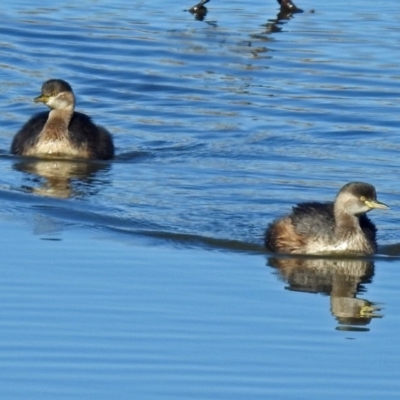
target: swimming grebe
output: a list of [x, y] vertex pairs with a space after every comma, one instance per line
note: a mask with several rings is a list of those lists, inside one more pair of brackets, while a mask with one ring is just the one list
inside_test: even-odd
[[16, 155], [40, 157], [91, 159], [111, 159], [114, 155], [114, 147], [111, 134], [104, 128], [93, 123], [90, 117], [82, 113], [74, 111], [75, 103], [75, 97], [71, 87], [67, 82], [59, 79], [51, 79], [42, 84], [41, 95], [33, 99], [36, 103], [41, 102], [47, 105], [51, 110], [36, 114], [21, 128], [14, 138], [11, 147], [11, 152]]
[[211, 0], [201, 0], [200, 2], [192, 7], [187, 11], [190, 11], [192, 13], [197, 13], [203, 11], [207, 11], [206, 7], [203, 5], [209, 2]]
[[204, 5], [210, 1], [211, 0], [201, 0], [200, 2], [189, 9], [188, 11], [194, 15], [196, 19], [202, 21], [207, 14], [207, 9]]
[[316, 202], [302, 203], [295, 206], [291, 214], [275, 221], [268, 226], [265, 235], [265, 245], [271, 252], [301, 254], [373, 254], [377, 251], [376, 236], [376, 227], [365, 214], [372, 209], [388, 209], [389, 207], [377, 200], [375, 188], [368, 183], [352, 182], [342, 187], [333, 203], [320, 203]]
[[290, 0], [277, 0], [280, 6], [282, 11], [293, 13], [299, 13], [303, 12], [303, 10], [299, 8]]

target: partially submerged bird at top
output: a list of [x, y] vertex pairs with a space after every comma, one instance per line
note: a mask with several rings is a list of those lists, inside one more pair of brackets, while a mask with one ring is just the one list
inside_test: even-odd
[[189, 9], [186, 11], [188, 11], [194, 15], [196, 19], [202, 21], [207, 14], [207, 8], [203, 5], [209, 2], [211, 0], [201, 0], [200, 2]]
[[273, 252], [291, 254], [341, 254], [368, 255], [376, 253], [377, 249], [376, 236], [377, 229], [365, 213], [373, 209], [388, 209], [388, 206], [378, 201], [375, 188], [371, 184], [360, 182], [351, 182], [341, 188], [334, 202], [324, 203], [315, 202], [301, 203], [293, 207], [292, 213], [271, 223], [265, 233], [265, 245], [267, 249]]
[[90, 117], [85, 114], [75, 111], [75, 97], [71, 87], [66, 81], [58, 79], [50, 79], [42, 85], [41, 94], [33, 100], [37, 103], [42, 102], [49, 107], [51, 111], [39, 112], [29, 119], [14, 137], [11, 147], [11, 152], [16, 155], [38, 157], [77, 159], [110, 159], [114, 157], [114, 147], [111, 134], [104, 128], [93, 123]]
[[203, 5], [209, 2], [211, 0], [201, 0], [200, 2], [192, 7], [187, 11], [190, 11], [192, 13], [198, 13], [202, 11], [207, 11], [206, 7]]
[[303, 10], [299, 8], [290, 0], [277, 0], [281, 7], [281, 10], [286, 12], [293, 13], [299, 13], [303, 12]]

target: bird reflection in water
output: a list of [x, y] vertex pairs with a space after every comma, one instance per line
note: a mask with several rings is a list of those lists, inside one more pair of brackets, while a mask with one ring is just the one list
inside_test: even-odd
[[[30, 184], [22, 186], [24, 190], [44, 196], [59, 198], [69, 198], [84, 194], [92, 194], [94, 185], [89, 184], [95, 179], [98, 172], [109, 170], [110, 165], [102, 162], [79, 160], [49, 159], [44, 159], [24, 158], [15, 163], [13, 169], [26, 173]], [[90, 188], [85, 190], [82, 184], [90, 185]]]
[[365, 299], [357, 298], [358, 294], [366, 291], [364, 284], [371, 283], [374, 272], [374, 264], [370, 260], [353, 258], [348, 259], [316, 258], [303, 257], [297, 258], [285, 258], [273, 257], [268, 260], [270, 266], [276, 269], [278, 274], [282, 280], [288, 283], [287, 290], [330, 295], [331, 312], [339, 324], [336, 330], [363, 331], [369, 331], [368, 325], [373, 318], [380, 318], [383, 316], [378, 313], [381, 309], [378, 305]]
[[207, 14], [207, 7], [206, 9], [205, 4], [209, 2], [211, 0], [201, 0], [200, 2], [189, 9], [186, 11], [188, 11], [192, 14], [193, 14], [196, 20], [203, 21], [205, 17]]
[[280, 9], [275, 19], [271, 19], [264, 25], [266, 29], [266, 33], [271, 33], [283, 31], [281, 26], [285, 23], [281, 21], [283, 21], [292, 19], [293, 15], [297, 13], [303, 13], [303, 10], [299, 8], [290, 0], [277, 0], [280, 6]]
[[[264, 46], [253, 46], [253, 40], [257, 43], [262, 42], [271, 42], [272, 40], [269, 34], [274, 33], [281, 32], [284, 24], [293, 17], [294, 14], [303, 12], [303, 10], [299, 8], [290, 0], [277, 0], [280, 6], [279, 12], [275, 18], [269, 19], [267, 23], [260, 25], [263, 27], [263, 31], [260, 33], [251, 34], [251, 41], [247, 43], [249, 47], [252, 47], [251, 53], [252, 53], [254, 57], [260, 57], [264, 53], [268, 52], [268, 48]], [[311, 12], [315, 12], [312, 9]]]

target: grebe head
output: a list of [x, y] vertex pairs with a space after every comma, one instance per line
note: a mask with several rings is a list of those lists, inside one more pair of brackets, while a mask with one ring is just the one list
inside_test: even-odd
[[376, 190], [371, 184], [360, 182], [351, 182], [342, 187], [337, 196], [335, 202], [335, 212], [340, 212], [356, 216], [361, 215], [373, 209], [390, 209], [387, 205], [377, 200]]
[[75, 105], [75, 97], [72, 90], [71, 86], [65, 81], [58, 79], [52, 79], [47, 81], [42, 85], [41, 94], [34, 99], [35, 104], [41, 102], [47, 105], [50, 109], [69, 110], [73, 110]]

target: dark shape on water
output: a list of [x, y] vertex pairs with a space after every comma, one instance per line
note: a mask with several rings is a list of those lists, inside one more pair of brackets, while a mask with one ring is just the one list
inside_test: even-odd
[[303, 10], [299, 8], [290, 0], [277, 0], [281, 8], [282, 13], [283, 12], [290, 13], [302, 13], [303, 11]]
[[11, 152], [16, 155], [36, 157], [76, 159], [110, 159], [114, 157], [114, 147], [111, 134], [104, 128], [93, 123], [90, 117], [82, 113], [74, 111], [75, 105], [75, 97], [71, 87], [67, 82], [59, 79], [52, 79], [47, 81], [42, 85], [41, 94], [33, 100], [37, 103], [42, 102], [49, 107], [50, 111], [37, 113], [29, 120], [25, 124], [14, 137], [11, 147]]
[[205, 4], [209, 2], [211, 0], [202, 0], [197, 4], [190, 8], [188, 11], [194, 15], [196, 19], [202, 21], [206, 15], [208, 10], [207, 9], [204, 5]]
[[343, 186], [337, 195], [334, 202], [322, 203], [315, 202], [301, 203], [293, 207], [292, 213], [271, 223], [268, 227], [265, 234], [265, 245], [267, 249], [273, 252], [291, 254], [340, 254], [369, 255], [377, 252], [376, 234], [377, 229], [365, 214], [372, 209], [388, 209], [389, 207], [377, 200], [375, 188], [371, 184], [360, 182], [352, 182]]
[[283, 21], [287, 21], [293, 18], [293, 15], [297, 13], [303, 13], [303, 10], [299, 8], [290, 0], [277, 0], [280, 6], [279, 12], [275, 18], [268, 21], [265, 25], [267, 33], [276, 33], [282, 31], [282, 26], [286, 23]]
[[189, 11], [194, 13], [199, 11], [199, 10], [207, 8], [203, 5], [209, 2], [211, 0], [202, 0], [197, 4], [189, 9]]

